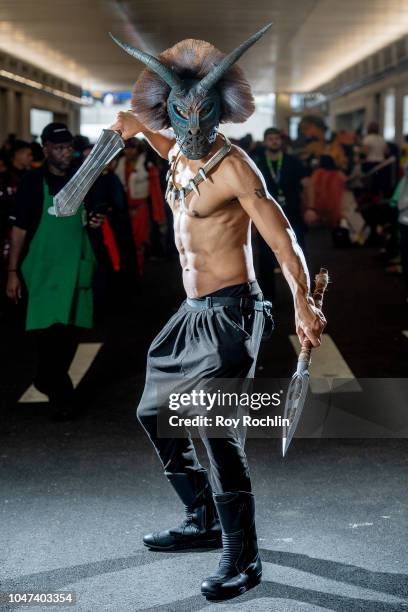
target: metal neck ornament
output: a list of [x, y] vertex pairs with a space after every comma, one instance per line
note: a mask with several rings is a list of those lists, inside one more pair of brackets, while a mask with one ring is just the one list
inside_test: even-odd
[[193, 190], [198, 197], [200, 193], [198, 186], [202, 181], [207, 181], [209, 172], [228, 154], [231, 149], [231, 143], [225, 135], [221, 135], [224, 140], [223, 146], [200, 168], [195, 176], [189, 180], [187, 185], [178, 189], [175, 185], [175, 172], [177, 164], [182, 153], [181, 148], [176, 156], [170, 163], [170, 168], [167, 174], [167, 187], [165, 197], [168, 202], [171, 206], [177, 201], [179, 201], [184, 212], [191, 212], [193, 215], [198, 216], [194, 211], [189, 211], [186, 206], [186, 198]]

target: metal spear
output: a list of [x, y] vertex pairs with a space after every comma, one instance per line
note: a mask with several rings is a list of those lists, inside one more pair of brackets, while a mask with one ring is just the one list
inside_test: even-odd
[[[311, 361], [311, 353], [313, 346], [309, 339], [305, 338], [302, 344], [300, 353], [298, 358], [297, 369], [293, 375], [289, 386], [285, 405], [284, 418], [289, 421], [288, 425], [283, 424], [282, 451], [282, 456], [285, 457], [290, 444], [299, 422], [305, 403], [310, 381], [309, 368]], [[323, 296], [328, 284], [329, 279], [328, 272], [325, 268], [321, 268], [319, 273], [315, 277], [315, 289], [313, 295], [314, 303], [318, 309], [322, 309]], [[286, 424], [286, 420], [282, 421]]]

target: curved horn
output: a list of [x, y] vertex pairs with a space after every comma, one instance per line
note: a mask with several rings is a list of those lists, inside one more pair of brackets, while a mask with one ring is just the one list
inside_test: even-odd
[[157, 73], [171, 88], [180, 91], [183, 89], [181, 80], [179, 78], [172, 69], [162, 64], [157, 58], [126, 43], [123, 43], [116, 38], [113, 34], [109, 32], [110, 36], [114, 42], [130, 55], [142, 62], [150, 69]]
[[201, 92], [209, 90], [225, 73], [245, 52], [249, 48], [262, 37], [265, 32], [273, 25], [269, 23], [249, 38], [234, 50], [223, 58], [221, 62], [212, 69], [196, 86]]

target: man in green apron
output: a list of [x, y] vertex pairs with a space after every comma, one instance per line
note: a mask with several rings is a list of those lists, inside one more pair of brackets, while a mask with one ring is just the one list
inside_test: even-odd
[[23, 181], [17, 194], [14, 209], [10, 218], [13, 225], [12, 232], [8, 274], [7, 295], [16, 302], [21, 298], [22, 290], [20, 273], [24, 280], [28, 295], [25, 331], [35, 331], [38, 351], [38, 365], [34, 385], [49, 397], [53, 411], [53, 416], [57, 418], [69, 418], [77, 412], [73, 399], [73, 386], [68, 370], [78, 344], [80, 328], [91, 328], [93, 323], [93, 307], [92, 280], [96, 265], [96, 261], [88, 235], [86, 225], [96, 229], [102, 223], [103, 215], [94, 215], [88, 218], [83, 204], [73, 217], [56, 217], [52, 197], [62, 188], [72, 175], [73, 139], [72, 135], [64, 124], [52, 123], [44, 128], [42, 139], [46, 160], [43, 167], [31, 171]]

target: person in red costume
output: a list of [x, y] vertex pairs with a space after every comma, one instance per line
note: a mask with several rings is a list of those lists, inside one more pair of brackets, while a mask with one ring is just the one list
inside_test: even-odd
[[160, 187], [158, 171], [154, 164], [146, 159], [146, 151], [143, 142], [135, 138], [131, 138], [126, 141], [125, 153], [119, 160], [116, 170], [117, 175], [121, 181], [126, 193], [131, 222], [133, 237], [136, 249], [139, 273], [142, 278], [144, 271], [145, 247], [149, 244], [150, 238], [151, 219], [161, 225], [166, 222], [164, 200]]

